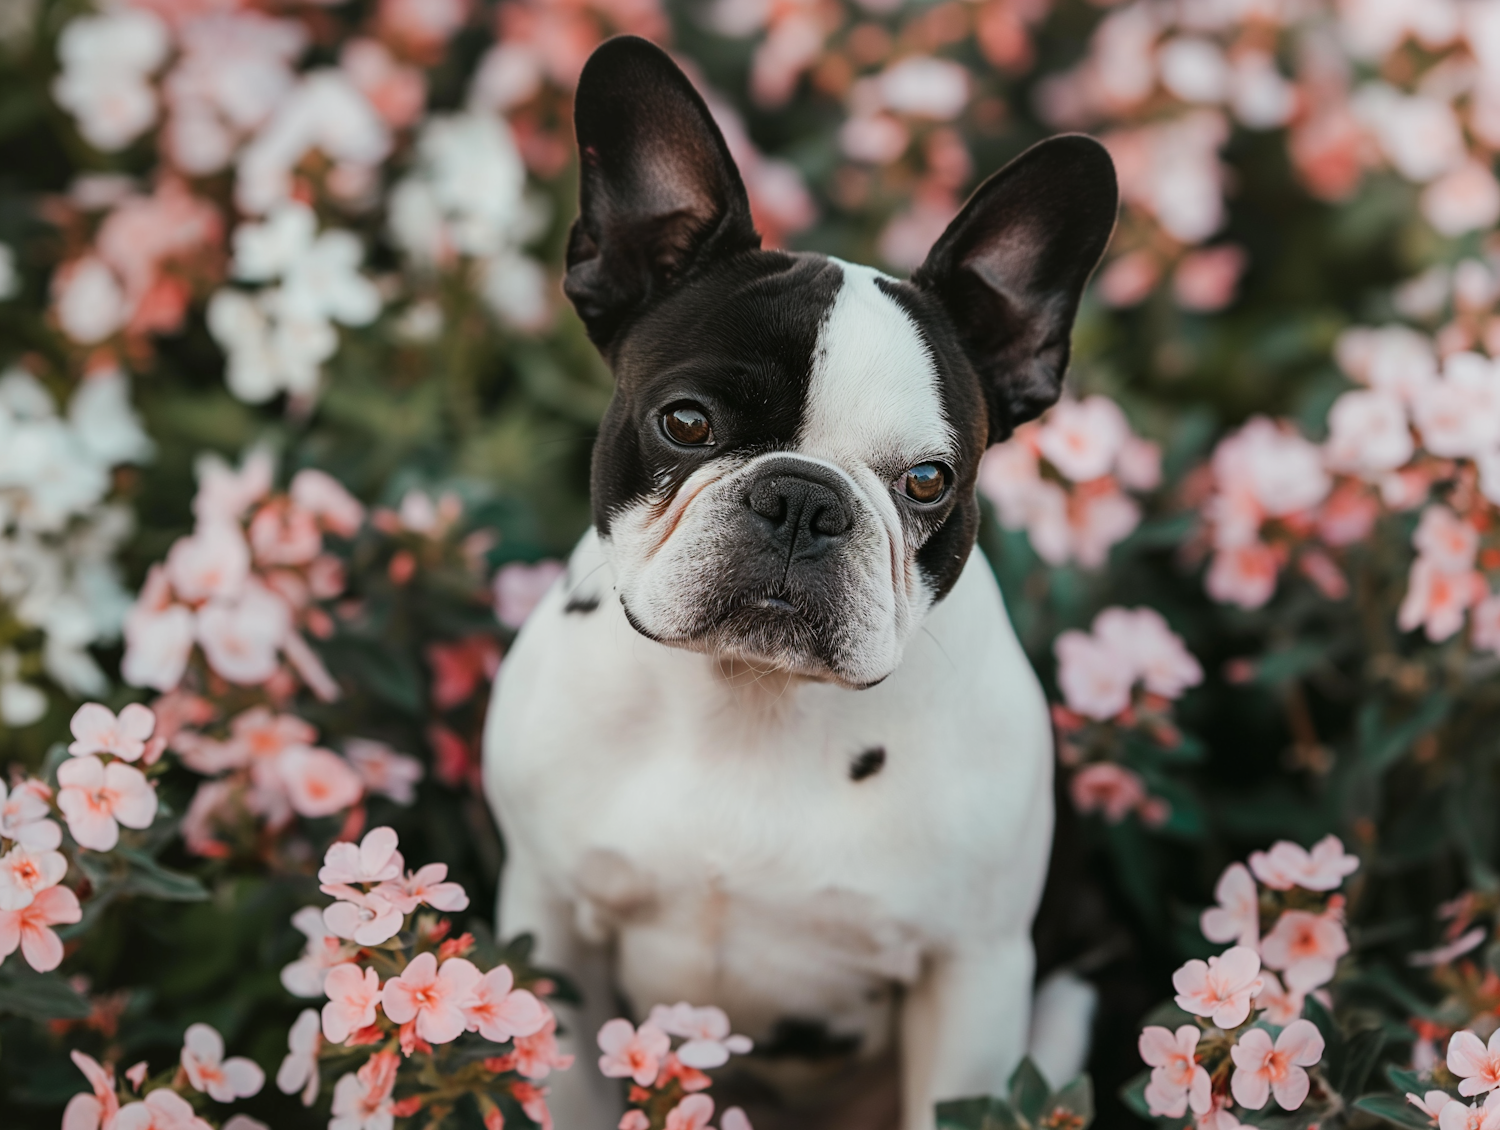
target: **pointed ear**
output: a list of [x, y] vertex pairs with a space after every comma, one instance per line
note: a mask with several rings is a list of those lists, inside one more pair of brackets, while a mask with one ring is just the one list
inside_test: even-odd
[[665, 52], [642, 38], [623, 36], [605, 42], [593, 53], [582, 72], [575, 100], [575, 126], [580, 155], [580, 215], [570, 232], [564, 288], [598, 347], [606, 349], [623, 323], [706, 261], [760, 246], [760, 238], [753, 226], [745, 187], [722, 135], [699, 94]]
[[1118, 192], [1113, 162], [1101, 144], [1082, 135], [1065, 135], [1034, 145], [979, 187], [933, 248], [911, 281], [937, 297], [955, 324], [970, 359], [981, 378], [990, 414], [990, 443], [1006, 439], [1018, 424], [1034, 418], [1058, 399], [1069, 356], [1071, 330], [1083, 289], [1107, 244], [1116, 219]]

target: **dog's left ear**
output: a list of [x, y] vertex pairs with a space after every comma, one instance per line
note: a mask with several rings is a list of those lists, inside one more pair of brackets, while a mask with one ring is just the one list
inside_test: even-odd
[[700, 95], [665, 52], [642, 38], [623, 36], [605, 42], [592, 54], [581, 75], [575, 102], [575, 125], [580, 156], [580, 215], [570, 234], [564, 288], [598, 347], [606, 350], [622, 324], [709, 259], [759, 247], [744, 184], [720, 132]]
[[911, 281], [937, 297], [953, 320], [983, 384], [990, 417], [990, 443], [1006, 439], [1016, 426], [1040, 414], [1058, 399], [1069, 356], [1071, 330], [1084, 286], [1108, 243], [1117, 216], [1118, 192], [1113, 162], [1101, 144], [1083, 135], [1065, 135], [1034, 145], [979, 187], [933, 248]]

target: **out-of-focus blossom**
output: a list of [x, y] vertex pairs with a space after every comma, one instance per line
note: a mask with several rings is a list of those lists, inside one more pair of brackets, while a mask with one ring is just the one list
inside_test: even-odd
[[197, 1023], [186, 1029], [180, 1062], [193, 1089], [206, 1093], [217, 1102], [226, 1103], [258, 1093], [264, 1084], [264, 1073], [258, 1065], [244, 1057], [224, 1058], [225, 1046], [221, 1034], [209, 1024]]
[[686, 1001], [672, 1006], [659, 1005], [652, 1008], [650, 1021], [669, 1035], [684, 1038], [686, 1042], [677, 1049], [677, 1058], [687, 1066], [702, 1070], [709, 1070], [727, 1063], [731, 1055], [748, 1053], [753, 1046], [748, 1037], [731, 1033], [728, 1015], [715, 1006], [695, 1007]]
[[71, 1050], [70, 1056], [77, 1067], [83, 1072], [91, 1087], [91, 1092], [81, 1092], [70, 1099], [64, 1111], [62, 1124], [65, 1130], [97, 1130], [101, 1125], [108, 1126], [112, 1124], [119, 1109], [119, 1102], [113, 1072], [82, 1052]]
[[348, 961], [354, 951], [353, 947], [343, 945], [340, 939], [329, 931], [324, 921], [323, 910], [317, 907], [303, 907], [292, 916], [292, 924], [307, 937], [307, 941], [303, 955], [282, 969], [280, 975], [281, 984], [293, 995], [308, 998], [324, 996], [324, 983], [329, 969]]
[[496, 616], [502, 624], [514, 630], [519, 630], [546, 593], [566, 570], [564, 563], [552, 559], [533, 564], [513, 562], [498, 570], [493, 583]]
[[1178, 304], [1185, 309], [1201, 312], [1212, 312], [1224, 309], [1234, 301], [1239, 280], [1248, 263], [1248, 258], [1244, 248], [1229, 244], [1189, 253], [1178, 265], [1173, 275], [1173, 290]]
[[647, 1087], [654, 1083], [661, 1063], [670, 1050], [670, 1037], [649, 1020], [637, 1029], [626, 1020], [617, 1018], [606, 1022], [601, 1028], [597, 1037], [598, 1046], [603, 1053], [599, 1060], [599, 1070], [609, 1078], [631, 1078], [638, 1086]]
[[1333, 469], [1369, 476], [1399, 468], [1409, 461], [1415, 449], [1405, 407], [1397, 396], [1389, 392], [1371, 389], [1350, 391], [1341, 395], [1330, 410], [1328, 419], [1330, 434], [1325, 448], [1327, 463]]
[[100, 15], [70, 19], [58, 40], [58, 53], [62, 67], [52, 86], [53, 97], [76, 118], [80, 134], [96, 149], [113, 152], [126, 147], [155, 123], [158, 112], [158, 99], [148, 77], [163, 63], [170, 49], [170, 36], [164, 23], [152, 13], [123, 5]]
[[415, 758], [396, 752], [383, 743], [367, 739], [351, 738], [344, 743], [344, 755], [360, 776], [366, 793], [385, 796], [399, 804], [409, 805], [415, 801], [415, 788], [426, 772], [422, 763]]
[[148, 707], [133, 703], [123, 707], [118, 716], [99, 703], [85, 703], [75, 713], [69, 725], [75, 740], [67, 747], [72, 755], [106, 754], [127, 761], [138, 761], [146, 752], [148, 742], [156, 726], [156, 717]]
[[302, 1011], [288, 1033], [288, 1054], [284, 1057], [276, 1076], [277, 1089], [286, 1094], [299, 1094], [304, 1106], [310, 1106], [316, 1101], [320, 1082], [317, 1057], [323, 1039], [319, 1014], [316, 1010], [309, 1008]]
[[375, 1054], [355, 1073], [343, 1075], [336, 1083], [332, 1103], [333, 1118], [329, 1122], [330, 1130], [384, 1130], [394, 1123], [392, 1094], [397, 1076], [398, 1060], [395, 1052], [383, 1051]]
[[1108, 823], [1119, 823], [1130, 813], [1144, 808], [1148, 798], [1144, 782], [1134, 771], [1112, 762], [1101, 762], [1084, 766], [1074, 774], [1069, 783], [1069, 793], [1075, 807], [1081, 813], [1100, 812]]
[[1338, 837], [1330, 834], [1317, 842], [1309, 851], [1289, 841], [1278, 841], [1268, 852], [1253, 852], [1249, 860], [1250, 868], [1261, 882], [1276, 890], [1289, 890], [1295, 886], [1314, 891], [1335, 891], [1347, 876], [1359, 868], [1359, 858], [1346, 853]]
[[310, 817], [329, 816], [350, 807], [363, 795], [363, 784], [359, 775], [346, 760], [329, 750], [312, 747], [295, 747], [280, 754], [278, 768], [292, 808], [300, 815]]
[[1258, 891], [1254, 880], [1244, 865], [1236, 862], [1227, 867], [1215, 887], [1216, 906], [1202, 912], [1200, 923], [1203, 934], [1209, 941], [1221, 943], [1232, 942], [1238, 945], [1253, 948], [1258, 945], [1259, 935]]

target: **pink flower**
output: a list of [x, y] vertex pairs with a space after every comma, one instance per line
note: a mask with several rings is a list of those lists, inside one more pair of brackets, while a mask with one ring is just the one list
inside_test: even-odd
[[0, 911], [21, 909], [31, 904], [37, 893], [61, 882], [67, 871], [67, 860], [61, 853], [53, 850], [30, 851], [23, 845], [18, 845], [0, 859]]
[[500, 622], [507, 627], [518, 630], [555, 582], [566, 570], [562, 561], [544, 560], [533, 565], [517, 562], [513, 562], [502, 567], [494, 578], [493, 587], [496, 615]]
[[1183, 1025], [1174, 1033], [1163, 1027], [1147, 1026], [1139, 1036], [1138, 1047], [1142, 1058], [1153, 1070], [1145, 1095], [1153, 1115], [1180, 1118], [1191, 1104], [1194, 1113], [1204, 1113], [1211, 1106], [1211, 1082], [1207, 1071], [1194, 1060], [1200, 1033], [1195, 1025]]
[[599, 1068], [604, 1075], [613, 1078], [629, 1077], [642, 1087], [650, 1087], [655, 1080], [661, 1063], [670, 1050], [670, 1037], [649, 1020], [637, 1030], [626, 1020], [618, 1018], [605, 1022], [597, 1036], [598, 1047], [605, 1053], [599, 1058]]
[[1335, 402], [1328, 414], [1329, 436], [1325, 449], [1327, 462], [1333, 469], [1369, 476], [1397, 469], [1409, 461], [1415, 449], [1405, 407], [1399, 397], [1391, 392], [1380, 390], [1353, 390], [1342, 394]]
[[1231, 1080], [1231, 1090], [1237, 1102], [1249, 1109], [1260, 1110], [1272, 1094], [1283, 1110], [1297, 1110], [1307, 1097], [1310, 1084], [1305, 1068], [1319, 1063], [1324, 1049], [1324, 1041], [1317, 1027], [1308, 1020], [1292, 1021], [1280, 1034], [1273, 1045], [1270, 1034], [1261, 1028], [1253, 1028], [1244, 1033], [1230, 1051], [1236, 1067]]
[[292, 504], [287, 498], [276, 498], [262, 505], [257, 511], [249, 526], [249, 540], [257, 563], [263, 566], [285, 565], [302, 566], [312, 561], [322, 551], [322, 536], [315, 515]]
[[1458, 1031], [1451, 1037], [1447, 1052], [1447, 1066], [1452, 1073], [1460, 1078], [1459, 1092], [1466, 1097], [1492, 1091], [1500, 1085], [1500, 1030], [1491, 1035], [1487, 1046], [1471, 1031]]
[[1087, 482], [1107, 475], [1115, 463], [1130, 432], [1129, 426], [1119, 405], [1107, 397], [1095, 395], [1080, 401], [1065, 396], [1048, 412], [1036, 434], [1037, 449], [1060, 473], [1075, 482]]
[[231, 601], [238, 597], [248, 579], [250, 570], [250, 552], [238, 524], [216, 522], [197, 529], [191, 537], [179, 539], [171, 548], [165, 565], [166, 577], [182, 600], [192, 603], [214, 600]]
[[34, 850], [54, 850], [61, 842], [60, 830], [54, 821], [48, 820], [50, 791], [43, 783], [33, 778], [19, 783], [9, 790], [0, 779], [0, 837], [15, 840]]
[[1489, 932], [1485, 927], [1475, 927], [1448, 943], [1430, 950], [1411, 953], [1407, 958], [1407, 964], [1416, 967], [1428, 967], [1447, 964], [1461, 956], [1472, 951], [1485, 941]]
[[349, 884], [378, 883], [400, 878], [405, 862], [398, 849], [398, 835], [393, 829], [383, 826], [368, 831], [358, 846], [346, 841], [336, 842], [327, 849], [323, 865], [317, 873], [321, 884]]
[[230, 723], [231, 738], [226, 744], [233, 752], [233, 765], [242, 765], [258, 758], [273, 758], [292, 747], [312, 745], [317, 735], [316, 729], [304, 720], [289, 714], [275, 714], [266, 707], [258, 706], [241, 712]]
[[1267, 1023], [1278, 1026], [1285, 1026], [1301, 1016], [1304, 1005], [1305, 993], [1285, 989], [1277, 975], [1264, 968], [1261, 973], [1264, 984], [1261, 992], [1255, 997], [1254, 1008], [1263, 1011], [1261, 1019]]
[[485, 974], [474, 987], [471, 997], [462, 1008], [468, 1030], [477, 1031], [486, 1039], [496, 1043], [503, 1043], [518, 1037], [534, 1035], [546, 1025], [551, 1013], [530, 991], [514, 988], [513, 974], [507, 966], [499, 965]]
[[1438, 1115], [1439, 1130], [1500, 1130], [1500, 1099], [1493, 1092], [1482, 1106], [1466, 1105], [1456, 1100], [1451, 1100], [1444, 1105]]
[[1123, 444], [1116, 462], [1115, 474], [1121, 485], [1135, 491], [1151, 491], [1160, 486], [1162, 478], [1162, 454], [1160, 444], [1132, 435]]
[[324, 909], [323, 916], [325, 925], [334, 936], [349, 939], [361, 945], [378, 945], [388, 940], [400, 931], [405, 918], [399, 908], [377, 893], [364, 893], [355, 888], [337, 884], [324, 885], [324, 890], [341, 899]]
[[1069, 784], [1069, 792], [1075, 807], [1082, 814], [1101, 810], [1106, 821], [1113, 824], [1118, 823], [1147, 800], [1146, 787], [1137, 773], [1112, 762], [1102, 762], [1085, 766], [1074, 774]]
[[1479, 532], [1468, 522], [1461, 519], [1445, 506], [1435, 504], [1425, 508], [1412, 540], [1420, 555], [1447, 572], [1459, 572], [1473, 567], [1479, 544]]
[[1205, 580], [1205, 588], [1213, 599], [1222, 603], [1234, 604], [1248, 610], [1262, 607], [1274, 594], [1279, 564], [1274, 551], [1259, 541], [1220, 549], [1214, 555]]
[[191, 1105], [176, 1092], [166, 1088], [160, 1088], [147, 1095], [143, 1101], [131, 1103], [121, 1108], [110, 1130], [212, 1130], [207, 1122], [196, 1116]]
[[1412, 565], [1408, 590], [1398, 611], [1397, 624], [1405, 632], [1422, 626], [1428, 639], [1437, 643], [1450, 638], [1463, 627], [1466, 609], [1481, 602], [1488, 594], [1487, 584], [1481, 574], [1473, 570], [1447, 571], [1427, 557], [1419, 556]]
[[1263, 988], [1259, 975], [1261, 962], [1254, 950], [1244, 946], [1235, 946], [1206, 962], [1196, 959], [1189, 961], [1173, 974], [1173, 984], [1177, 990], [1176, 1003], [1185, 1010], [1196, 1015], [1210, 1017], [1215, 1025], [1226, 1030], [1236, 1027], [1249, 1016], [1251, 999]]
[[1296, 992], [1305, 993], [1332, 980], [1338, 958], [1348, 952], [1349, 947], [1345, 932], [1332, 911], [1319, 915], [1299, 910], [1288, 910], [1283, 912], [1273, 928], [1261, 942], [1261, 953], [1266, 967], [1283, 971], [1287, 987]]
[[308, 906], [298, 910], [291, 918], [292, 924], [308, 938], [303, 956], [283, 968], [279, 977], [283, 986], [294, 995], [309, 998], [315, 998], [324, 995], [324, 981], [329, 969], [348, 961], [354, 951], [342, 945], [337, 937], [329, 932], [324, 921], [323, 908]]
[[320, 1082], [317, 1064], [318, 1052], [323, 1041], [318, 1012], [309, 1008], [301, 1012], [288, 1034], [288, 1053], [283, 1060], [276, 1077], [277, 1089], [286, 1094], [295, 1094], [300, 1091], [303, 1106], [311, 1106], [317, 1097]]
[[1212, 466], [1221, 490], [1230, 493], [1245, 491], [1268, 516], [1281, 517], [1312, 508], [1327, 495], [1332, 483], [1324, 469], [1321, 450], [1291, 429], [1258, 415], [1249, 420], [1240, 430], [1221, 441], [1213, 455]]
[[264, 1073], [258, 1065], [243, 1056], [224, 1059], [224, 1042], [217, 1030], [207, 1024], [195, 1023], [186, 1030], [180, 1058], [182, 1067], [195, 1090], [208, 1093], [215, 1101], [226, 1103], [258, 1093], [264, 1084]]
[[1100, 612], [1093, 622], [1093, 634], [1126, 662], [1133, 675], [1142, 679], [1149, 692], [1168, 698], [1177, 698], [1189, 687], [1199, 684], [1203, 677], [1201, 666], [1185, 647], [1180, 636], [1171, 631], [1164, 618], [1153, 609], [1144, 607], [1133, 609], [1111, 607]]
[[650, 1130], [650, 1118], [642, 1111], [635, 1108], [626, 1112], [621, 1118], [618, 1124], [618, 1130]]
[[329, 1130], [390, 1130], [393, 1124], [392, 1097], [399, 1061], [394, 1051], [382, 1051], [374, 1055], [354, 1074], [346, 1074], [337, 1081], [334, 1092]]
[[1093, 636], [1074, 630], [1061, 633], [1053, 644], [1058, 663], [1057, 680], [1068, 706], [1080, 714], [1102, 721], [1119, 714], [1129, 706], [1135, 673], [1108, 645]]
[[754, 1130], [745, 1112], [740, 1107], [731, 1107], [724, 1111], [720, 1119], [720, 1130]]
[[529, 1079], [542, 1079], [548, 1076], [554, 1068], [565, 1071], [574, 1061], [574, 1056], [561, 1053], [555, 1036], [556, 1019], [548, 1009], [542, 1029], [532, 1035], [516, 1037], [513, 1044], [518, 1072]]
[[705, 1070], [721, 1066], [729, 1060], [731, 1054], [746, 1054], [754, 1046], [748, 1037], [730, 1034], [730, 1023], [725, 1011], [714, 1006], [696, 1008], [685, 1001], [673, 1006], [656, 1005], [651, 1011], [650, 1022], [670, 1035], [682, 1037], [687, 1041], [676, 1051], [680, 1061], [690, 1067]]
[[1258, 890], [1254, 880], [1243, 864], [1233, 862], [1222, 874], [1215, 888], [1215, 895], [1218, 905], [1202, 912], [1200, 923], [1203, 934], [1209, 941], [1221, 943], [1234, 942], [1239, 945], [1252, 948], [1256, 947], [1259, 937], [1259, 911]]
[[713, 1114], [714, 1106], [713, 1099], [702, 1093], [687, 1096], [668, 1113], [665, 1126], [666, 1130], [705, 1130]]
[[1472, 615], [1472, 643], [1475, 648], [1500, 654], [1500, 594], [1488, 596], [1475, 606]]
[[182, 604], [173, 603], [171, 589], [163, 566], [153, 564], [135, 604], [127, 614], [122, 628], [126, 649], [121, 668], [122, 678], [131, 685], [149, 687], [164, 693], [177, 687], [183, 677], [196, 634], [196, 624], [193, 612]]
[[382, 998], [378, 974], [372, 969], [362, 968], [352, 962], [337, 965], [328, 971], [323, 988], [330, 1000], [321, 1009], [323, 1035], [330, 1043], [343, 1044], [351, 1034], [375, 1023], [377, 1006]]
[[1248, 258], [1243, 248], [1232, 243], [1191, 252], [1182, 259], [1174, 272], [1173, 289], [1178, 305], [1187, 310], [1210, 312], [1222, 310], [1234, 301], [1238, 282], [1247, 264]]
[[329, 750], [318, 748], [294, 747], [283, 752], [278, 759], [277, 767], [293, 810], [305, 817], [329, 816], [342, 811], [358, 802], [363, 793], [363, 786], [358, 774], [345, 760]]
[[1327, 891], [1337, 889], [1346, 877], [1359, 867], [1358, 857], [1346, 854], [1338, 837], [1330, 834], [1315, 844], [1310, 852], [1289, 841], [1279, 841], [1267, 852], [1254, 852], [1250, 857], [1250, 868], [1258, 879], [1272, 889], [1287, 890], [1295, 886], [1314, 891]]
[[1435, 1123], [1444, 1107], [1451, 1102], [1455, 1102], [1447, 1092], [1439, 1090], [1430, 1090], [1421, 1096], [1408, 1092], [1406, 1096], [1407, 1101], [1423, 1112]]
[[382, 1002], [387, 1016], [398, 1025], [416, 1020], [416, 1035], [435, 1044], [453, 1041], [465, 1030], [466, 1022], [464, 1011], [481, 979], [478, 969], [464, 958], [449, 958], [439, 969], [436, 957], [430, 952], [424, 952], [411, 960], [401, 974], [387, 981], [383, 989]]
[[447, 864], [433, 863], [425, 866], [401, 879], [384, 882], [374, 892], [393, 904], [404, 914], [412, 913], [422, 903], [444, 912], [455, 912], [468, 908], [469, 899], [461, 884], [446, 881]]
[[257, 685], [267, 682], [278, 670], [277, 654], [291, 632], [290, 610], [283, 599], [257, 583], [250, 583], [235, 603], [216, 601], [203, 607], [197, 615], [197, 634], [206, 658], [215, 672], [231, 682], [243, 685]]
[[396, 752], [384, 743], [362, 738], [349, 738], [344, 743], [344, 754], [360, 776], [368, 793], [385, 796], [399, 804], [410, 805], [415, 801], [415, 786], [423, 778], [425, 770], [421, 762], [415, 758]]
[[60, 788], [57, 803], [75, 840], [83, 847], [98, 851], [111, 851], [118, 842], [119, 825], [143, 830], [151, 825], [157, 810], [157, 795], [140, 770], [114, 760], [107, 765], [90, 755], [70, 759], [59, 766], [57, 773]]
[[111, 1127], [119, 1108], [115, 1081], [111, 1071], [86, 1054], [73, 1050], [69, 1055], [89, 1081], [93, 1093], [84, 1092], [74, 1095], [67, 1104], [62, 1118], [62, 1130], [99, 1130], [100, 1126]]
[[213, 454], [200, 458], [196, 468], [199, 484], [193, 503], [194, 515], [201, 524], [210, 525], [238, 523], [251, 505], [265, 497], [270, 492], [275, 468], [273, 458], [267, 449], [257, 447], [246, 454], [238, 471]]
[[1104, 267], [1096, 280], [1095, 288], [1101, 300], [1108, 306], [1120, 308], [1135, 306], [1147, 298], [1160, 279], [1161, 265], [1158, 256], [1150, 250], [1141, 249], [1116, 257]]
[[50, 926], [76, 923], [81, 920], [81, 908], [76, 895], [68, 887], [54, 886], [38, 892], [29, 906], [13, 911], [0, 911], [0, 962], [19, 947], [28, 964], [39, 972], [50, 972], [60, 964], [64, 955], [64, 946]]
[[292, 479], [289, 489], [290, 500], [298, 507], [317, 516], [329, 531], [343, 538], [352, 538], [364, 522], [365, 507], [333, 477], [320, 470], [309, 468], [298, 472]]
[[78, 709], [71, 721], [71, 729], [75, 739], [69, 746], [69, 752], [75, 756], [99, 753], [108, 754], [132, 762], [141, 758], [157, 722], [150, 708], [134, 703], [125, 706], [118, 717], [99, 703], [86, 703]]
[[1430, 184], [1423, 192], [1420, 201], [1421, 213], [1437, 231], [1446, 236], [1453, 237], [1472, 231], [1492, 228], [1500, 217], [1500, 184], [1488, 166], [1471, 158]]

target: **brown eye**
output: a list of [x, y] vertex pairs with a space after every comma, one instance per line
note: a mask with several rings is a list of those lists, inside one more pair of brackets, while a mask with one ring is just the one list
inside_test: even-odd
[[907, 496], [918, 502], [931, 503], [940, 498], [946, 489], [948, 476], [945, 469], [934, 463], [923, 463], [909, 469], [902, 477], [902, 487]]
[[662, 425], [669, 438], [676, 443], [686, 446], [704, 446], [710, 444], [713, 439], [712, 429], [706, 413], [695, 405], [683, 404], [670, 409], [662, 416]]

